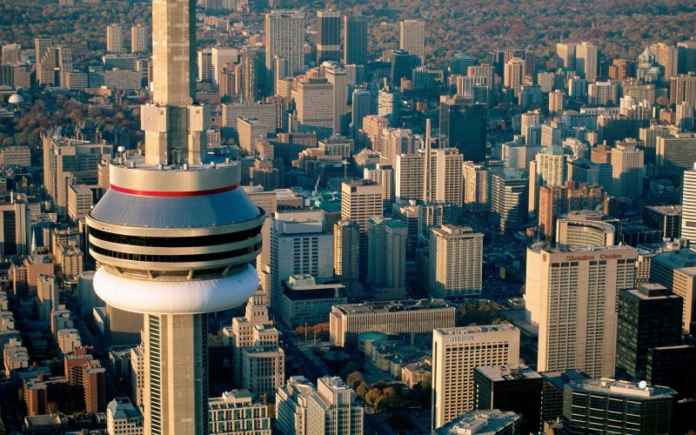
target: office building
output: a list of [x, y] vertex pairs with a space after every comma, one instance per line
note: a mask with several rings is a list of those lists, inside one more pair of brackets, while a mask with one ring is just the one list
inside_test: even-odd
[[368, 57], [368, 25], [367, 18], [360, 16], [344, 16], [343, 19], [343, 63], [346, 65], [363, 65], [367, 63]]
[[107, 52], [112, 53], [125, 53], [125, 43], [124, 38], [123, 31], [122, 27], [118, 24], [112, 24], [107, 26], [106, 32], [106, 48]]
[[[194, 71], [191, 45], [195, 38], [194, 4], [190, 2], [183, 6], [175, 0], [153, 2], [153, 103], [141, 106], [141, 125], [146, 132], [144, 160], [134, 160], [128, 156], [112, 163], [109, 172], [111, 186], [87, 218], [91, 254], [99, 266], [94, 279], [95, 291], [106, 303], [124, 311], [144, 314], [144, 434], [197, 434], [206, 432], [208, 425], [207, 314], [242, 305], [258, 286], [258, 277], [252, 265], [260, 248], [259, 234], [264, 220], [263, 212], [250, 201], [238, 186], [241, 178], [241, 164], [233, 162], [213, 166], [206, 163], [206, 109], [193, 105]], [[237, 250], [221, 252], [216, 245], [222, 240], [235, 240]], [[185, 255], [176, 246], [187, 246]], [[185, 116], [188, 122], [172, 122]], [[161, 251], [153, 255], [153, 246]]]
[[147, 30], [145, 26], [141, 24], [137, 24], [131, 27], [131, 53], [145, 53], [148, 49], [148, 35]]
[[432, 392], [433, 428], [437, 429], [465, 413], [475, 408], [474, 368], [485, 366], [500, 366], [505, 365], [513, 369], [519, 367], [520, 331], [509, 323], [508, 324], [451, 328], [441, 328], [433, 330], [432, 373]]
[[572, 369], [561, 371], [552, 371], [540, 373], [543, 379], [542, 392], [542, 399], [541, 422], [556, 421], [562, 417], [563, 407], [563, 400], [565, 385], [571, 382], [582, 382], [589, 377], [580, 370]]
[[556, 54], [562, 62], [563, 67], [567, 69], [574, 70], [575, 68], [576, 44], [572, 43], [562, 43], [556, 43]]
[[635, 380], [642, 380], [646, 378], [646, 371], [649, 349], [656, 347], [678, 345], [681, 341], [681, 323], [682, 299], [660, 284], [650, 283], [641, 283], [637, 289], [625, 290], [619, 294], [618, 309], [617, 348], [617, 369], [624, 371]]
[[281, 283], [293, 275], [304, 274], [310, 275], [321, 281], [331, 280], [333, 276], [333, 238], [325, 212], [318, 210], [277, 211], [273, 216], [268, 236], [264, 236], [264, 252], [262, 256], [261, 277], [268, 276], [270, 287], [268, 291], [271, 298], [271, 307], [275, 312], [279, 308], [280, 300]]
[[12, 195], [10, 203], [0, 205], [0, 255], [6, 257], [21, 255], [30, 254], [31, 245], [32, 215], [30, 204], [28, 204], [25, 198], [20, 198], [14, 199], [16, 195]]
[[485, 435], [514, 435], [520, 433], [520, 416], [514, 412], [495, 410], [476, 410], [467, 412], [440, 428], [432, 431], [432, 435], [452, 435], [465, 434], [474, 435], [478, 434]]
[[400, 43], [399, 48], [407, 52], [420, 58], [421, 63], [424, 63], [425, 59], [425, 21], [421, 19], [409, 19], [400, 21]]
[[374, 289], [400, 289], [406, 291], [406, 255], [408, 232], [408, 228], [405, 222], [395, 219], [379, 217], [371, 217], [368, 221], [367, 235], [368, 245], [368, 270], [366, 283]]
[[341, 17], [339, 12], [326, 10], [316, 11], [319, 23], [319, 32], [317, 44], [317, 64], [321, 64], [324, 61], [340, 61], [341, 31]]
[[106, 430], [108, 435], [143, 435], [143, 417], [139, 409], [126, 397], [117, 397], [108, 403], [106, 410]]
[[655, 44], [650, 47], [655, 54], [655, 59], [658, 65], [662, 66], [663, 70], [663, 82], [669, 82], [672, 77], [678, 75], [679, 52], [678, 47], [661, 42], [656, 44]]
[[275, 67], [275, 58], [281, 58], [287, 63], [287, 71], [285, 75], [293, 76], [301, 72], [304, 66], [304, 52], [305, 18], [302, 12], [279, 10], [274, 10], [265, 14], [264, 27], [265, 65], [269, 74], [267, 78], [269, 83], [275, 83], [278, 77]]
[[329, 433], [339, 435], [362, 435], [364, 431], [364, 409], [357, 401], [355, 392], [338, 377], [323, 377], [318, 379], [316, 387], [305, 378], [300, 376], [289, 378], [286, 385], [278, 389], [275, 397], [276, 409], [277, 429], [284, 435], [321, 435]]
[[639, 199], [642, 194], [643, 188], [643, 181], [645, 177], [644, 158], [644, 154], [643, 150], [638, 148], [636, 140], [626, 140], [617, 143], [611, 151], [612, 183], [612, 195], [626, 197], [635, 200]]
[[529, 367], [521, 366], [516, 369], [511, 369], [505, 366], [488, 366], [486, 367], [477, 367], [474, 371], [476, 409], [489, 410], [513, 411], [521, 417], [520, 426], [520, 432], [526, 434], [538, 432], [541, 428], [542, 394], [543, 377]]
[[343, 284], [350, 292], [355, 284], [360, 280], [360, 263], [359, 259], [360, 251], [360, 228], [355, 222], [342, 220], [334, 224], [333, 234], [334, 270], [334, 274], [337, 280]]
[[345, 288], [342, 284], [334, 283], [317, 283], [315, 278], [310, 275], [292, 275], [282, 283], [282, 291], [280, 297], [279, 319], [287, 326], [292, 329], [302, 326], [311, 326], [326, 322], [333, 306], [348, 303]]
[[328, 82], [332, 85], [333, 91], [332, 107], [333, 125], [332, 127], [334, 136], [347, 133], [349, 108], [347, 102], [348, 102], [349, 80], [346, 70], [335, 62], [327, 62], [322, 65], [323, 72]]
[[[584, 218], [591, 213], [574, 214], [570, 218], [571, 222], [560, 223], [560, 218], [569, 213], [582, 210], [587, 211], [594, 210], [601, 205], [604, 199], [604, 190], [600, 187], [568, 182], [562, 187], [541, 186], [539, 189], [538, 226], [547, 239], [563, 240], [563, 244], [584, 244], [585, 234]], [[583, 223], [579, 224], [575, 223], [578, 218], [583, 218]], [[590, 237], [590, 243], [596, 244], [595, 239]], [[588, 237], [595, 233], [590, 228]], [[602, 238], [602, 245], [608, 243]], [[560, 231], [556, 230], [560, 224]], [[611, 235], [614, 232], [612, 227]]]
[[324, 77], [315, 77], [309, 74], [300, 77], [293, 81], [292, 94], [292, 99], [295, 100], [297, 121], [302, 125], [307, 127], [325, 131], [329, 133], [333, 132], [334, 126], [334, 86]]
[[666, 434], [671, 432], [672, 416], [675, 397], [675, 391], [668, 387], [656, 386], [648, 386], [645, 382], [635, 383], [604, 378], [567, 384], [565, 387], [563, 405], [563, 416], [566, 423], [566, 429], [571, 434], [601, 433], [630, 434], [642, 433]]
[[410, 333], [419, 334], [430, 334], [435, 328], [450, 328], [454, 326], [456, 308], [443, 300], [433, 299], [412, 300], [408, 299], [388, 302], [369, 302], [354, 304], [337, 305], [333, 307], [330, 316], [330, 333], [331, 341], [334, 345], [342, 347], [354, 345], [359, 334], [366, 332], [379, 332], [390, 335]]
[[637, 251], [629, 246], [620, 246], [571, 250], [547, 247], [537, 244], [527, 249], [525, 296], [525, 305], [531, 320], [538, 328], [538, 347], [537, 370], [541, 372], [577, 368], [594, 377], [613, 376], [616, 359], [617, 292], [632, 288], [635, 284]]
[[671, 387], [678, 392], [679, 397], [693, 397], [696, 392], [696, 373], [692, 368], [696, 363], [696, 346], [684, 344], [680, 345], [656, 347], [649, 349], [647, 359], [645, 380], [651, 385], [659, 385]]
[[589, 82], [594, 82], [597, 80], [598, 72], [598, 47], [591, 43], [587, 42], [582, 42], [575, 47], [576, 62], [575, 60], [576, 71]]
[[260, 402], [254, 401], [252, 394], [246, 390], [233, 390], [224, 392], [218, 397], [213, 397], [208, 400], [209, 421], [208, 434], [235, 435], [272, 435], [271, 417], [268, 406]]
[[488, 170], [485, 166], [469, 161], [465, 161], [462, 165], [462, 169], [464, 181], [463, 194], [463, 205], [484, 207], [488, 208], [488, 196], [489, 192], [488, 185], [489, 178], [488, 174]]
[[501, 232], [517, 229], [522, 227], [527, 223], [528, 209], [528, 177], [526, 171], [505, 168], [491, 171], [489, 200], [492, 217], [498, 225]]
[[443, 225], [438, 228], [433, 228], [430, 235], [429, 254], [430, 269], [429, 274], [429, 291], [432, 296], [442, 298], [448, 298], [477, 295], [482, 291], [483, 234], [473, 232], [472, 228], [449, 225]]
[[681, 234], [682, 207], [679, 205], [665, 205], [663, 206], [648, 206], [644, 207], [642, 215], [644, 223], [652, 227], [660, 230], [662, 239], [671, 240], [679, 239]]
[[285, 353], [282, 347], [272, 344], [267, 344], [259, 343], [250, 347], [246, 347], [241, 350], [241, 387], [248, 390], [265, 401], [270, 399], [275, 393], [276, 389], [283, 385], [285, 378]]
[[549, 104], [548, 109], [551, 114], [560, 114], [564, 111], [565, 99], [565, 95], [563, 91], [557, 89], [549, 93]]
[[670, 104], [675, 105], [684, 102], [688, 102], [692, 107], [696, 107], [696, 74], [691, 74], [685, 75], [681, 74], [670, 78]]
[[457, 148], [462, 155], [464, 160], [478, 162], [485, 160], [487, 135], [487, 107], [482, 104], [472, 104], [461, 98], [453, 97], [443, 97], [440, 102], [439, 115], [440, 134], [446, 137], [449, 147]]
[[658, 136], [655, 140], [655, 161], [660, 175], [678, 177], [682, 175], [683, 171], [691, 169], [696, 158], [696, 134], [685, 132], [673, 132]]
[[382, 189], [380, 185], [363, 180], [356, 180], [341, 183], [341, 219], [355, 222], [360, 229], [360, 249], [361, 273], [367, 270], [368, 247], [367, 238], [368, 220], [372, 217], [383, 217], [383, 206]]
[[[651, 264], [650, 280], [664, 286], [669, 289], [675, 294], [681, 297], [683, 302], [682, 317], [682, 330], [685, 335], [695, 330], [694, 329], [696, 320], [696, 253], [690, 249], [683, 248], [679, 250], [664, 252], [653, 257]], [[686, 229], [682, 227], [683, 233]]]
[[372, 114], [372, 95], [369, 90], [362, 88], [355, 88], [352, 94], [351, 119], [352, 124], [351, 128], [354, 135], [363, 128], [363, 118], [368, 115]]

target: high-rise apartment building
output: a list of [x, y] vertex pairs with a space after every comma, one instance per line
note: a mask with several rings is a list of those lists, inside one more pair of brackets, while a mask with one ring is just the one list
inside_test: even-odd
[[131, 27], [131, 53], [145, 53], [148, 48], [148, 37], [147, 30], [145, 26], [141, 24], [137, 24]]
[[505, 63], [504, 68], [503, 83], [503, 87], [513, 90], [515, 96], [518, 97], [524, 82], [525, 72], [525, 61], [522, 59], [517, 57], [513, 57]]
[[125, 44], [122, 25], [116, 24], [112, 24], [107, 26], [106, 31], [106, 48], [107, 52], [112, 53], [125, 53]]
[[341, 219], [355, 222], [358, 226], [360, 230], [360, 250], [361, 274], [366, 271], [368, 252], [367, 233], [369, 217], [383, 217], [383, 206], [382, 189], [380, 185], [369, 182], [365, 180], [355, 180], [357, 181], [343, 182], [341, 185]]
[[525, 303], [532, 322], [538, 326], [538, 348], [537, 371], [560, 370], [577, 368], [594, 377], [613, 376], [616, 359], [617, 292], [631, 288], [635, 285], [637, 251], [629, 246], [619, 246], [571, 250], [535, 245], [527, 249], [527, 268], [525, 292]]
[[616, 230], [613, 224], [603, 221], [601, 213], [584, 210], [585, 211], [572, 212], [558, 219], [555, 224], [555, 240], [558, 246], [567, 249], [586, 249], [596, 247], [605, 247], [614, 246], [616, 242]]
[[368, 23], [366, 17], [358, 16], [343, 16], [343, 63], [346, 65], [363, 65], [367, 63], [368, 47]]
[[389, 289], [406, 289], [406, 256], [408, 232], [407, 223], [396, 219], [377, 217], [373, 217], [368, 220], [367, 238], [368, 242], [368, 263], [367, 284], [376, 289], [382, 288]]
[[488, 207], [489, 196], [488, 181], [489, 181], [488, 170], [485, 166], [469, 161], [465, 161], [462, 165], [462, 169], [464, 181], [463, 194], [463, 203], [470, 206], [474, 205], [486, 208]]
[[443, 225], [438, 228], [433, 228], [430, 235], [429, 254], [430, 269], [429, 274], [429, 290], [431, 295], [442, 298], [447, 298], [479, 295], [482, 289], [483, 233], [474, 233], [471, 228], [452, 225]]
[[600, 433], [627, 434], [645, 433], [664, 434], [671, 432], [674, 403], [676, 392], [669, 387], [649, 386], [642, 382], [638, 383], [602, 378], [566, 384], [564, 392], [563, 407], [563, 416], [568, 431], [572, 434]]
[[644, 151], [638, 147], [637, 141], [633, 140], [626, 140], [617, 143], [611, 151], [612, 185], [613, 195], [627, 197], [635, 200], [639, 199], [642, 194], [643, 188], [643, 181], [645, 177], [644, 158]]
[[276, 410], [277, 426], [282, 435], [321, 435], [330, 433], [337, 435], [362, 435], [364, 431], [364, 409], [357, 401], [355, 392], [339, 378], [326, 376], [318, 379], [316, 387], [303, 377], [291, 377], [285, 386], [278, 389], [276, 395]]
[[475, 399], [474, 368], [485, 366], [507, 366], [513, 369], [519, 367], [520, 331], [509, 323], [496, 325], [476, 326], [434, 329], [433, 334], [432, 371], [432, 425], [435, 430], [468, 411], [474, 409]]
[[422, 63], [425, 61], [425, 21], [421, 19], [408, 19], [400, 21], [400, 43], [399, 48], [419, 57]]
[[528, 175], [525, 171], [506, 168], [491, 171], [490, 180], [489, 201], [493, 219], [497, 222], [501, 232], [505, 232], [511, 230], [524, 226], [527, 220], [528, 212]]
[[[194, 76], [195, 6], [193, 1], [183, 4], [177, 0], [161, 0], [153, 3], [153, 102], [141, 107], [141, 124], [145, 132], [145, 159], [124, 155], [112, 162], [109, 170], [110, 188], [87, 217], [90, 251], [98, 266], [94, 279], [94, 290], [106, 303], [126, 312], [143, 314], [144, 381], [144, 434], [206, 434], [208, 427], [207, 314], [242, 305], [258, 286], [258, 277], [252, 265], [260, 249], [260, 234], [265, 215], [238, 187], [241, 179], [241, 166], [237, 161], [211, 165], [206, 162], [206, 111], [204, 106], [193, 105]], [[234, 243], [234, 250], [220, 244]]]
[[267, 83], [275, 83], [279, 73], [275, 70], [275, 58], [281, 58], [287, 63], [287, 71], [285, 75], [294, 75], [302, 71], [304, 64], [304, 52], [305, 18], [302, 12], [279, 10], [274, 10], [265, 14], [264, 29], [265, 63], [267, 74]]
[[576, 61], [575, 60], [576, 71], [584, 77], [590, 83], [597, 80], [598, 72], [598, 47], [592, 43], [586, 42], [582, 42], [576, 45], [575, 49]]
[[696, 245], [696, 162], [693, 167], [684, 171], [682, 187], [682, 207], [681, 230], [681, 237], [689, 241], [689, 244]]
[[653, 283], [641, 283], [637, 289], [625, 290], [619, 294], [618, 309], [617, 350], [617, 368], [624, 371], [635, 380], [645, 380], [649, 349], [656, 347], [678, 345], [681, 341], [681, 326], [682, 298], [672, 293], [662, 285]]
[[541, 186], [554, 186], [559, 187], [565, 185], [567, 178], [567, 161], [568, 157], [566, 152], [561, 146], [546, 146], [535, 156], [536, 166], [537, 184]]
[[339, 62], [340, 58], [341, 34], [341, 16], [339, 12], [327, 10], [316, 11], [319, 23], [319, 32], [317, 44], [317, 65], [324, 61], [334, 61]]

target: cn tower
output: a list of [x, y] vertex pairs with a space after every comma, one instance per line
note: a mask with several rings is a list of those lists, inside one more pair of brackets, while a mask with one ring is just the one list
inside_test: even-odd
[[195, 0], [153, 0], [153, 53], [154, 91], [152, 103], [141, 106], [141, 126], [145, 133], [144, 156], [120, 154], [110, 165], [110, 188], [87, 217], [89, 251], [99, 265], [94, 280], [95, 291], [106, 303], [119, 309], [144, 315], [144, 434], [171, 435], [208, 434], [207, 314], [242, 305], [259, 285], [253, 265], [261, 247], [260, 232], [264, 215], [238, 186], [241, 174], [239, 162], [206, 162], [206, 110], [193, 101], [195, 34]]

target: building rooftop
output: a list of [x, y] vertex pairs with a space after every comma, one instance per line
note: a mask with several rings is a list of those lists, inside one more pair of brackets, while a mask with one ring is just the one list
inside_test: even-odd
[[681, 249], [661, 253], [654, 258], [654, 261], [662, 264], [671, 269], [692, 268], [696, 266], [696, 252], [695, 252], [689, 248], [683, 248]]
[[518, 368], [511, 368], [507, 366], [486, 366], [474, 369], [482, 374], [492, 381], [496, 382], [529, 379], [542, 379], [542, 376], [537, 372], [526, 366], [521, 366]]
[[110, 412], [115, 420], [143, 418], [138, 408], [133, 404], [129, 398], [125, 397], [117, 397], [107, 404], [107, 411]]
[[406, 299], [404, 300], [390, 301], [368, 302], [352, 304], [347, 304], [335, 305], [333, 308], [340, 311], [345, 314], [373, 313], [382, 312], [397, 312], [436, 309], [456, 309], [443, 299]]
[[682, 205], [662, 205], [660, 206], [648, 206], [645, 208], [660, 214], [672, 216], [680, 216], [682, 212]]
[[444, 328], [439, 328], [435, 330], [441, 335], [454, 336], [458, 336], [470, 334], [509, 331], [517, 329], [515, 326], [509, 323], [500, 323], [502, 324], [486, 325], [476, 325], [460, 327]]
[[511, 411], [489, 410], [476, 410], [467, 412], [434, 432], [436, 435], [491, 435], [499, 433], [511, 425], [518, 424], [521, 417], [517, 414]]
[[580, 382], [571, 382], [567, 387], [577, 390], [614, 396], [650, 399], [661, 398], [670, 398], [675, 396], [676, 392], [671, 388], [663, 386], [650, 386], [644, 381], [637, 383], [607, 378], [599, 379], [586, 379]]

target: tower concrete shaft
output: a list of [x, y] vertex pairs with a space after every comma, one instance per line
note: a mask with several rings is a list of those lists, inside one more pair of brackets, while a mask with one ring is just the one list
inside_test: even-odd
[[200, 164], [206, 151], [207, 114], [204, 106], [193, 105], [193, 97], [195, 93], [195, 51], [196, 47], [195, 0], [153, 0], [152, 6], [153, 14], [153, 103], [141, 106], [141, 127], [145, 132], [145, 148], [146, 164], [155, 165], [164, 165], [185, 163], [192, 164]]

